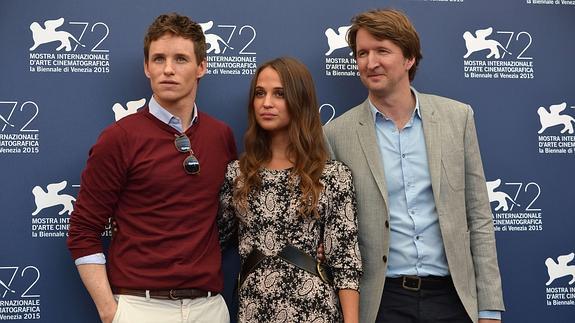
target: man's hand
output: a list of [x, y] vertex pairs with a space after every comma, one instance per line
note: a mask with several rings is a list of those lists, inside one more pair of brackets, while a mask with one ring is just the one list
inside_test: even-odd
[[117, 303], [113, 303], [103, 312], [99, 312], [100, 320], [101, 318], [102, 323], [112, 323], [118, 307]]
[[320, 243], [317, 248], [316, 253], [316, 257], [319, 262], [323, 263], [325, 262], [325, 258], [324, 249], [323, 243]]
[[98, 311], [99, 316], [103, 323], [111, 323], [115, 315], [118, 306], [111, 289], [107, 276], [105, 265], [99, 264], [83, 264], [76, 267], [85, 286], [92, 298]]

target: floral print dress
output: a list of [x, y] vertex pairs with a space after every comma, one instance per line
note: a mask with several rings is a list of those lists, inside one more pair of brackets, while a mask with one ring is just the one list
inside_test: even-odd
[[[239, 290], [239, 322], [296, 322], [331, 323], [343, 321], [337, 294], [338, 289], [350, 289], [359, 290], [359, 281], [361, 274], [361, 261], [358, 243], [355, 194], [350, 170], [339, 161], [328, 161], [320, 178], [324, 187], [318, 204], [319, 218], [301, 216], [297, 214], [301, 192], [291, 176], [291, 169], [281, 170], [260, 169], [262, 188], [248, 196], [248, 210], [241, 210], [235, 206], [232, 200], [234, 181], [240, 172], [238, 161], [233, 161], [228, 166], [220, 198], [220, 211], [218, 221], [222, 243], [231, 238], [238, 228], [240, 257], [243, 263], [253, 249], [257, 249], [267, 256], [245, 279]], [[334, 278], [334, 286], [329, 285], [316, 276], [275, 257], [285, 246], [289, 244], [315, 257], [317, 247], [322, 237], [322, 229], [326, 263], [332, 267]]]

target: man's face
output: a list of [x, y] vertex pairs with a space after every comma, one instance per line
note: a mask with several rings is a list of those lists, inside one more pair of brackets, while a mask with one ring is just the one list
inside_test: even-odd
[[371, 95], [378, 97], [392, 94], [397, 90], [404, 86], [409, 87], [409, 70], [414, 63], [414, 59], [405, 58], [400, 47], [388, 39], [382, 40], [377, 39], [364, 29], [359, 29], [356, 35], [356, 42], [357, 62], [361, 80], [368, 89]]
[[178, 106], [182, 104], [193, 105], [196, 93], [198, 81], [206, 72], [206, 61], [203, 61], [198, 64], [194, 52], [194, 44], [192, 40], [170, 34], [166, 34], [156, 40], [151, 42], [150, 46], [148, 59], [145, 63], [144, 67], [146, 76], [150, 79], [151, 87], [155, 98], [162, 107], [169, 108]]

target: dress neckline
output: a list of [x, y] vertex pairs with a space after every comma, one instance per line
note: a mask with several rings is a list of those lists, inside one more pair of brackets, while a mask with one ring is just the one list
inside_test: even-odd
[[294, 168], [292, 167], [294, 166], [282, 169], [274, 169], [263, 167], [261, 169], [266, 172], [271, 173], [282, 173], [289, 172]]

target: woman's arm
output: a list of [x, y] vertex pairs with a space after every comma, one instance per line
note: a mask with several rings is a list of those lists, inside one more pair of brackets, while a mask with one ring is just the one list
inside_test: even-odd
[[357, 290], [349, 289], [341, 289], [338, 294], [340, 301], [344, 319], [344, 323], [359, 323], [359, 293]]
[[331, 209], [325, 223], [324, 239], [325, 259], [327, 264], [331, 266], [334, 277], [334, 286], [338, 292], [345, 323], [359, 322], [359, 283], [362, 272], [362, 267], [358, 241], [358, 231], [355, 194], [352, 177], [349, 168], [338, 162], [330, 166], [332, 174], [326, 180], [326, 186], [329, 190], [328, 195], [331, 200]]

